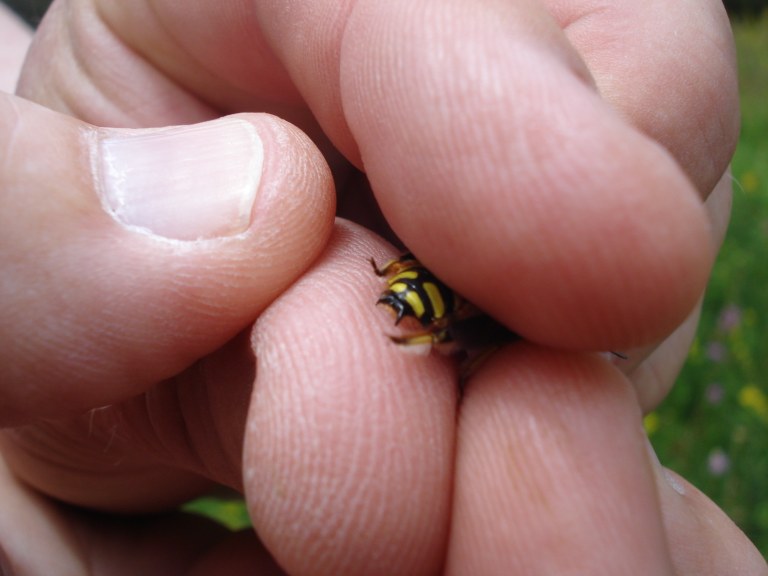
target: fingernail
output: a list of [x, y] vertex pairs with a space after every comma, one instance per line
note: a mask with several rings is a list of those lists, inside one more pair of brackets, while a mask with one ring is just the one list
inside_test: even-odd
[[680, 495], [686, 495], [686, 490], [684, 485], [677, 476], [662, 465], [654, 448], [650, 441], [646, 437], [646, 446], [653, 465], [654, 467], [672, 489]]
[[104, 207], [117, 221], [128, 227], [170, 239], [183, 240], [209, 239], [237, 235], [249, 227], [254, 204], [261, 177], [263, 161], [263, 145], [254, 124], [238, 118], [224, 118], [195, 125], [153, 129], [103, 129], [98, 132], [94, 161], [98, 189]]
[[680, 478], [671, 471], [663, 467], [663, 471], [665, 479], [669, 485], [674, 491], [683, 496], [685, 495], [687, 491], [685, 485], [681, 482]]

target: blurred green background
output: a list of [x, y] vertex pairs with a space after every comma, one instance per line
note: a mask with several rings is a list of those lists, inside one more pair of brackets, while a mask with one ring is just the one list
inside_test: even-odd
[[[768, 133], [768, 14], [765, 10], [768, 0], [726, 0], [725, 4], [732, 16], [739, 58], [742, 111], [742, 133], [733, 168], [735, 190], [732, 223], [707, 294], [699, 331], [687, 364], [674, 391], [659, 410], [646, 418], [646, 427], [662, 462], [688, 479], [718, 503], [754, 541], [764, 555], [768, 555], [768, 337]], [[193, 502], [185, 509], [215, 517], [233, 529], [248, 526], [248, 516], [238, 499], [208, 498]], [[5, 0], [34, 25], [38, 22], [49, 0]]]

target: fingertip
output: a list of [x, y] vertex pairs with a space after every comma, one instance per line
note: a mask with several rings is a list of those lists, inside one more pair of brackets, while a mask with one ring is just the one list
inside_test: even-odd
[[407, 356], [387, 338], [387, 330], [392, 330], [391, 318], [375, 305], [382, 282], [371, 269], [370, 257], [386, 261], [387, 248], [362, 228], [340, 221], [329, 247], [312, 269], [269, 307], [256, 324], [253, 339], [258, 368], [244, 451], [246, 493], [255, 527], [280, 564], [289, 571], [321, 570], [330, 573], [392, 574], [433, 572], [440, 564], [446, 536], [455, 402], [452, 368], [440, 358]]
[[322, 250], [333, 226], [334, 197], [332, 179], [321, 154], [301, 132], [276, 118], [260, 115], [245, 115], [187, 127], [119, 131], [95, 128], [18, 99], [5, 98], [2, 112], [16, 129], [4, 132], [7, 163], [2, 175], [2, 265], [7, 272], [2, 297], [7, 306], [1, 329], [8, 345], [2, 349], [4, 410], [3, 422], [88, 409], [135, 395], [158, 381], [173, 376], [205, 354], [210, 353], [247, 326], [272, 299], [306, 269]]
[[460, 411], [451, 536], [447, 572], [456, 574], [565, 573], [576, 563], [587, 573], [624, 574], [628, 565], [638, 574], [668, 574], [670, 569], [652, 476], [647, 464], [639, 411], [630, 388], [618, 371], [596, 355], [568, 354], [521, 343], [505, 348], [487, 362], [470, 381]]
[[744, 574], [764, 576], [768, 573], [768, 565], [760, 552], [733, 520], [708, 497], [682, 477], [662, 466], [653, 453], [651, 459], [654, 465], [663, 514], [665, 530], [669, 543], [676, 574], [695, 574], [703, 576], [718, 576], [722, 574]]

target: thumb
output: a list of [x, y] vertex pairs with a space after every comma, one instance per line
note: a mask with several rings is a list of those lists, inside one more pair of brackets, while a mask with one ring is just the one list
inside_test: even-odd
[[143, 130], [99, 129], [4, 94], [0, 98], [0, 147], [4, 161], [0, 167], [0, 269], [0, 426], [106, 405], [139, 393], [161, 379], [170, 377], [227, 341], [254, 320], [261, 310], [311, 263], [324, 246], [333, 225], [334, 198], [329, 170], [318, 152], [300, 131], [271, 116], [252, 114], [237, 115], [197, 125]]

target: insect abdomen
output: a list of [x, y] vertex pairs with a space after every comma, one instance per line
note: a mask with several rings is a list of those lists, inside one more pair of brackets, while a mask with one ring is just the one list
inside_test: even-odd
[[414, 316], [424, 327], [441, 320], [454, 311], [456, 303], [453, 292], [438, 280], [425, 268], [419, 266], [409, 268], [398, 273], [388, 279], [388, 290], [384, 292], [378, 302], [392, 307], [395, 311], [398, 323], [404, 316]]

